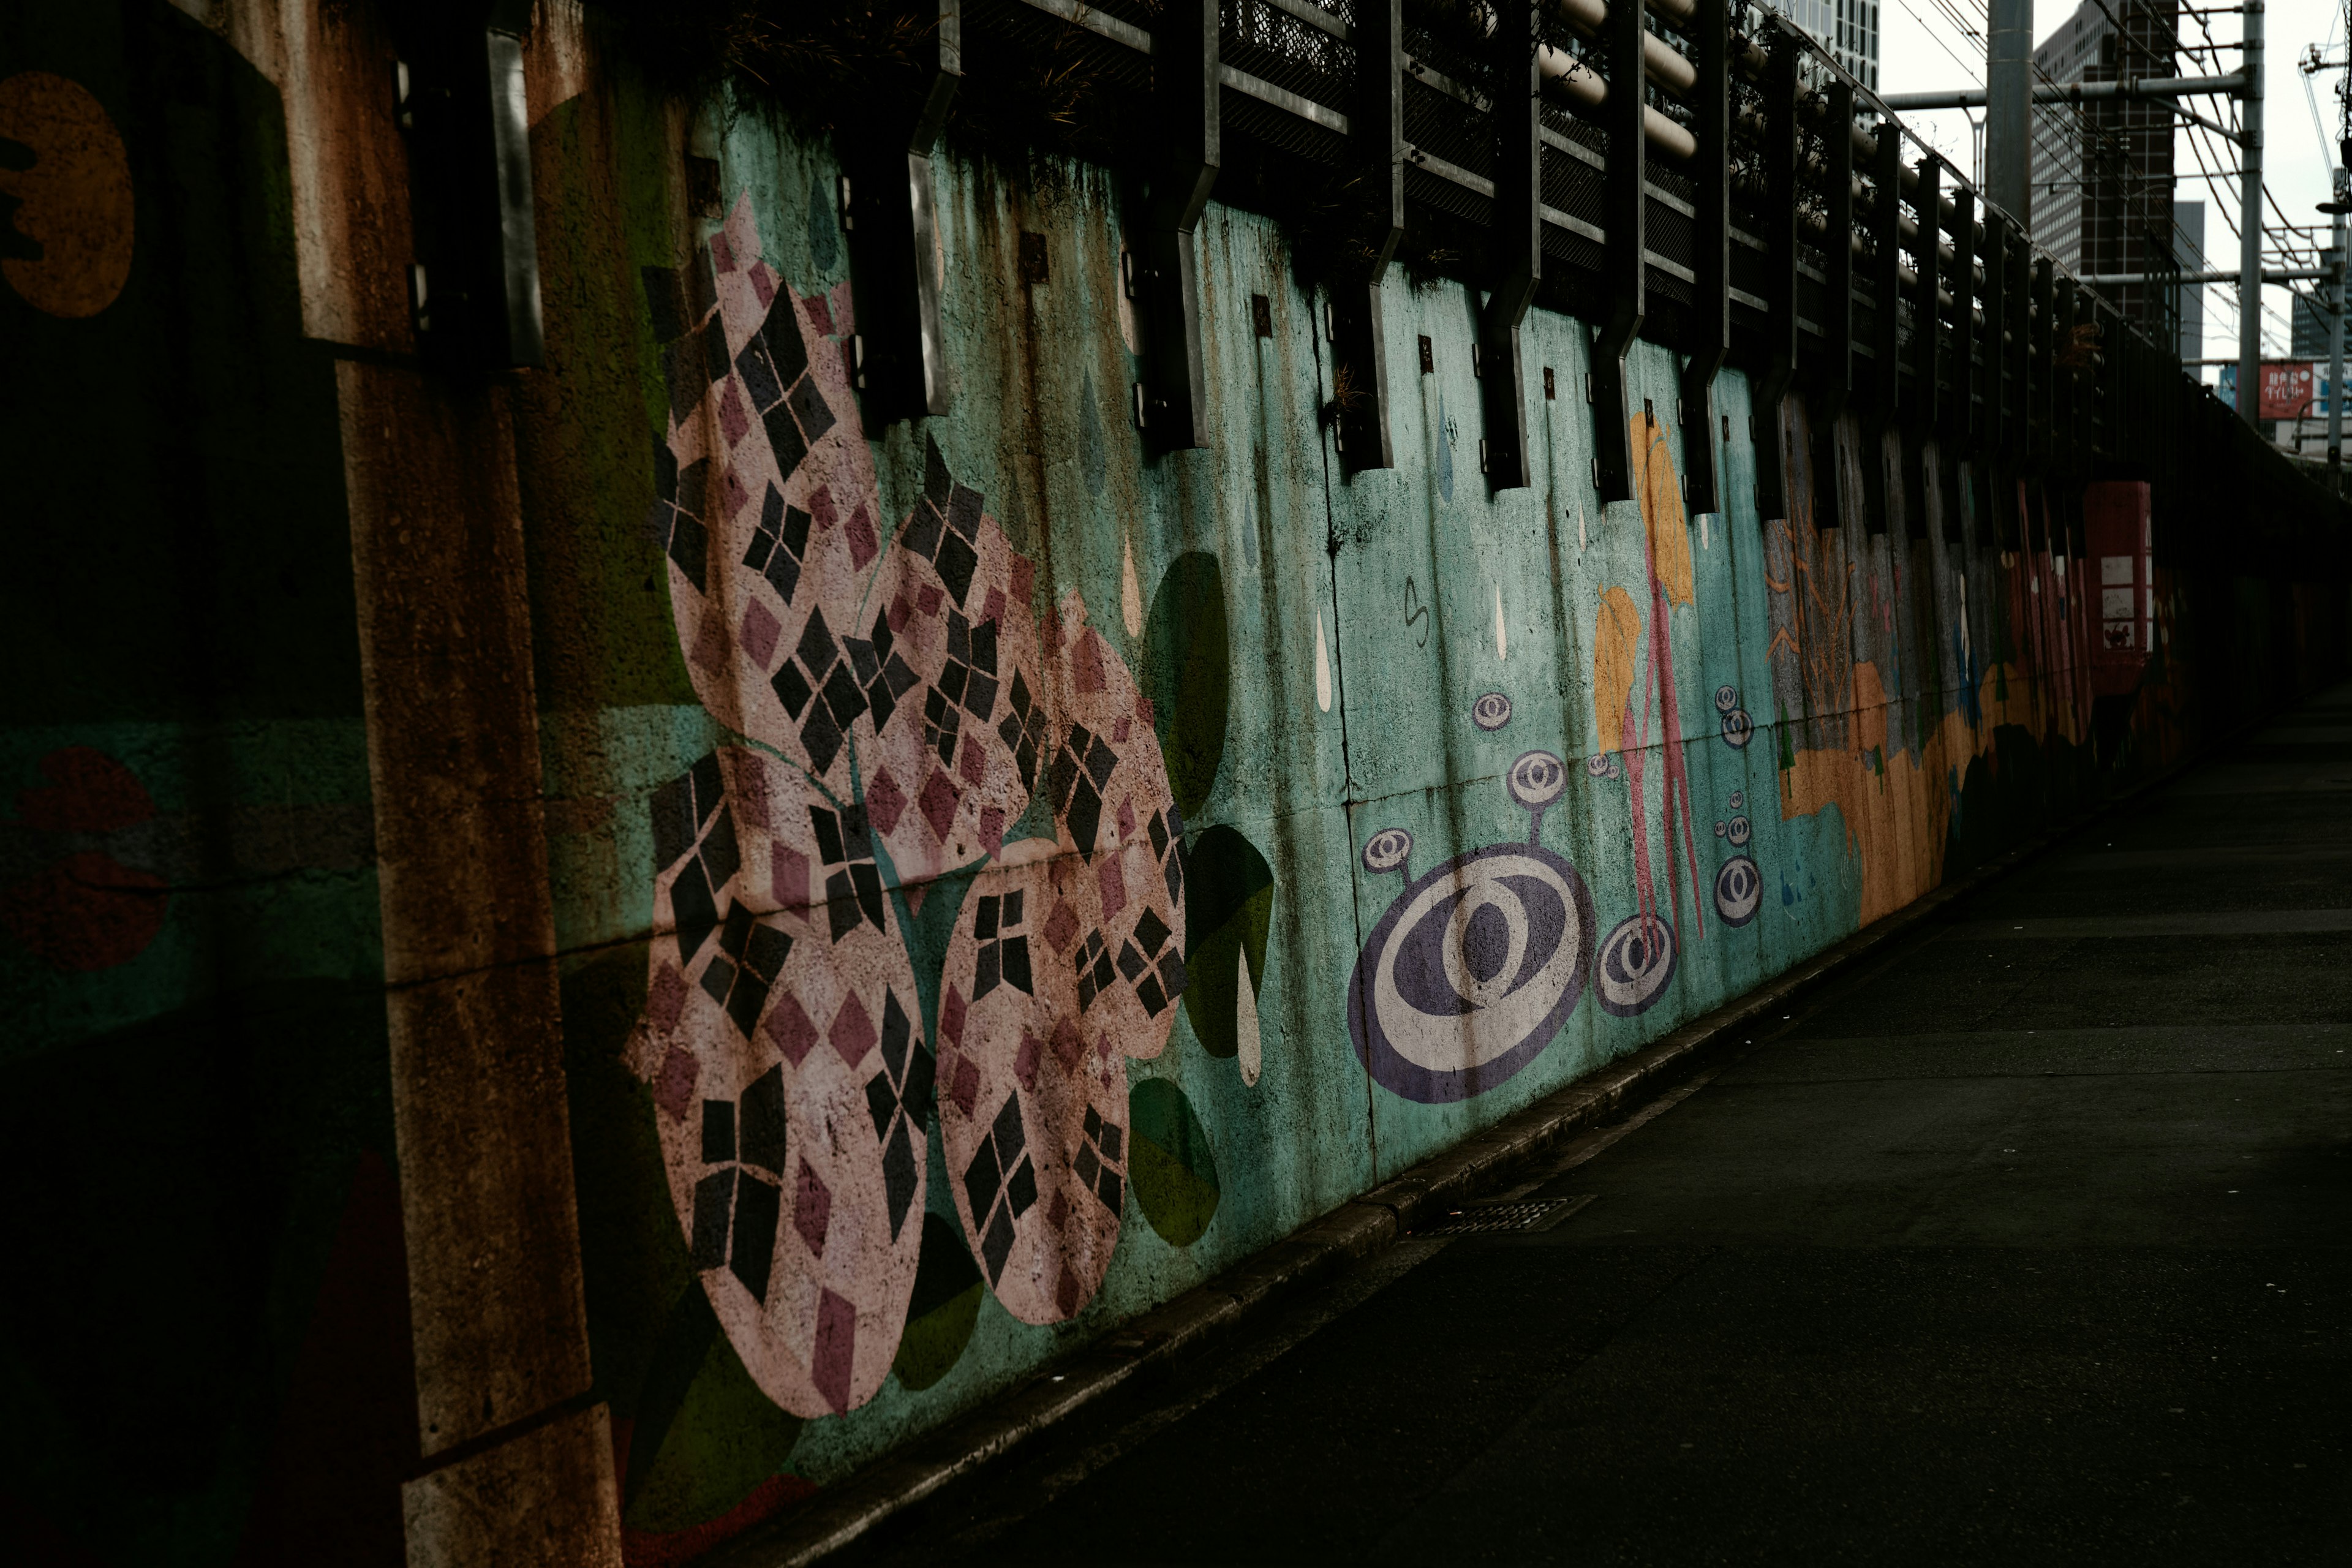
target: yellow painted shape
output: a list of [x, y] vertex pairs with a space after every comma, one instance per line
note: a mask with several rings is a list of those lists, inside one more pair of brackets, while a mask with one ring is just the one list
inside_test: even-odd
[[100, 101], [78, 82], [47, 72], [28, 71], [0, 80], [0, 137], [30, 147], [35, 161], [26, 170], [0, 167], [0, 195], [16, 199], [13, 227], [42, 248], [40, 258], [10, 257], [0, 260], [0, 274], [33, 306], [57, 317], [83, 318], [95, 315], [115, 300], [128, 279], [133, 249], [134, 204], [127, 157], [121, 139]]
[[1648, 539], [1653, 571], [1671, 604], [1695, 605], [1693, 563], [1681, 489], [1662, 427], [1645, 413], [1630, 420], [1629, 444], [1633, 454], [1633, 488], [1640, 503]]
[[1623, 587], [1612, 585], [1603, 590], [1596, 612], [1592, 689], [1600, 750], [1608, 751], [1619, 748], [1639, 662], [1642, 618], [1632, 596]]

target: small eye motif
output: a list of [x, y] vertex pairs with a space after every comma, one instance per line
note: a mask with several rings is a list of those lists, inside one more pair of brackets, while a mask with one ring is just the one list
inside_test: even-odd
[[1744, 792], [1735, 791], [1730, 794], [1727, 804], [1729, 809], [1735, 812], [1744, 811]]
[[1586, 767], [1589, 775], [1596, 779], [1612, 779], [1620, 776], [1617, 760], [1613, 753], [1600, 753], [1587, 759]]
[[1540, 810], [1557, 801], [1565, 787], [1567, 773], [1561, 759], [1547, 752], [1538, 751], [1525, 753], [1513, 763], [1506, 781], [1514, 799], [1521, 805], [1531, 810]]
[[1734, 847], [1743, 847], [1749, 843], [1752, 834], [1751, 823], [1746, 816], [1735, 816], [1724, 827], [1724, 836]]
[[1378, 832], [1367, 843], [1362, 853], [1362, 863], [1367, 870], [1376, 874], [1383, 874], [1399, 869], [1406, 864], [1413, 846], [1413, 837], [1408, 830], [1393, 827]]
[[1720, 729], [1721, 736], [1725, 742], [1736, 749], [1743, 749], [1752, 737], [1753, 725], [1750, 717], [1744, 709], [1733, 708], [1723, 714]]
[[1714, 825], [1715, 835], [1719, 837], [1727, 837], [1727, 825], [1724, 821], [1718, 820]]
[[1727, 684], [1717, 687], [1715, 695], [1715, 704], [1719, 712], [1727, 713], [1739, 707], [1738, 692], [1735, 687]]
[[1475, 724], [1484, 731], [1497, 731], [1510, 721], [1513, 710], [1512, 703], [1507, 696], [1500, 692], [1488, 692], [1478, 698], [1473, 706], [1471, 716]]

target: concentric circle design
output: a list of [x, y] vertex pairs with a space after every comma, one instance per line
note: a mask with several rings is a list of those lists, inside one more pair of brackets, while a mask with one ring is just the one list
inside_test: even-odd
[[1603, 779], [1615, 776], [1617, 772], [1613, 756], [1608, 753], [1597, 753], [1588, 758], [1585, 764], [1588, 774], [1595, 779]]
[[1718, 820], [1714, 824], [1714, 833], [1718, 838], [1727, 836], [1727, 825], [1724, 821]]
[[1510, 794], [1520, 805], [1531, 810], [1541, 810], [1557, 801], [1566, 786], [1567, 770], [1561, 759], [1547, 751], [1533, 751], [1519, 756], [1509, 770], [1507, 782]]
[[1477, 727], [1486, 731], [1498, 731], [1509, 722], [1513, 710], [1511, 700], [1506, 694], [1497, 691], [1486, 693], [1478, 698], [1473, 706], [1471, 716]]
[[1744, 792], [1738, 791], [1733, 791], [1729, 796], [1727, 804], [1730, 810], [1737, 812], [1744, 810]]
[[1752, 828], [1749, 819], [1744, 816], [1734, 816], [1727, 824], [1726, 837], [1734, 847], [1744, 847], [1749, 843], [1752, 836]]
[[1358, 1053], [1376, 1080], [1400, 1097], [1423, 1103], [1447, 1103], [1473, 1098], [1507, 1081], [1541, 1053], [1580, 1001], [1591, 962], [1593, 927], [1590, 895], [1572, 864], [1536, 845], [1500, 845], [1456, 856], [1405, 887], [1370, 932], [1350, 981], [1348, 1025]]
[[1752, 737], [1753, 726], [1750, 717], [1744, 709], [1734, 708], [1723, 715], [1720, 731], [1722, 740], [1736, 749], [1744, 748]]
[[1715, 881], [1714, 897], [1718, 916], [1727, 926], [1741, 927], [1753, 919], [1760, 906], [1762, 886], [1760, 871], [1753, 858], [1742, 854], [1727, 859], [1719, 869]]
[[1635, 1016], [1653, 1005], [1673, 976], [1679, 954], [1674, 927], [1661, 916], [1636, 914], [1614, 927], [1601, 942], [1594, 972], [1595, 996], [1603, 1009], [1620, 1017]]
[[1401, 827], [1392, 827], [1377, 832], [1366, 844], [1362, 852], [1362, 863], [1367, 870], [1375, 874], [1385, 874], [1404, 866], [1409, 858], [1413, 846], [1413, 838], [1410, 831]]
[[1717, 687], [1715, 695], [1715, 703], [1719, 712], [1727, 713], [1738, 707], [1738, 695], [1736, 688], [1727, 684]]

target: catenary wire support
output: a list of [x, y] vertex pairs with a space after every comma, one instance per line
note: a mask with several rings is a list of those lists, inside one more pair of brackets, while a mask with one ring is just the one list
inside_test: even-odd
[[1646, 0], [1612, 0], [1601, 36], [1612, 89], [1602, 109], [1610, 145], [1603, 174], [1604, 251], [1601, 285], [1603, 318], [1591, 350], [1596, 489], [1603, 504], [1633, 496], [1630, 410], [1625, 377], [1625, 358], [1646, 317], [1646, 182], [1645, 86]]
[[1698, 152], [1694, 167], [1697, 189], [1693, 223], [1694, 295], [1687, 358], [1682, 373], [1684, 459], [1690, 510], [1696, 513], [1722, 510], [1713, 387], [1730, 346], [1729, 239], [1730, 149], [1728, 141], [1730, 46], [1728, 0], [1698, 0], [1694, 23], [1696, 47], [1696, 79], [1686, 100], [1696, 114]]

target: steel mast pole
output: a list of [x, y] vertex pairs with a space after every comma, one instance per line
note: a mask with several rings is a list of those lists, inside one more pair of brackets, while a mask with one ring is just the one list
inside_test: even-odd
[[2341, 482], [2344, 390], [2344, 344], [2345, 341], [2347, 219], [2341, 211], [2332, 216], [2332, 232], [2334, 277], [2330, 281], [2331, 317], [2330, 331], [2330, 367], [2327, 392], [2327, 458], [2331, 489], [2340, 493]]
[[2242, 90], [2240, 324], [2237, 411], [2250, 427], [2259, 426], [2263, 152], [2263, 0], [2242, 0], [2242, 70], [2247, 81]]

